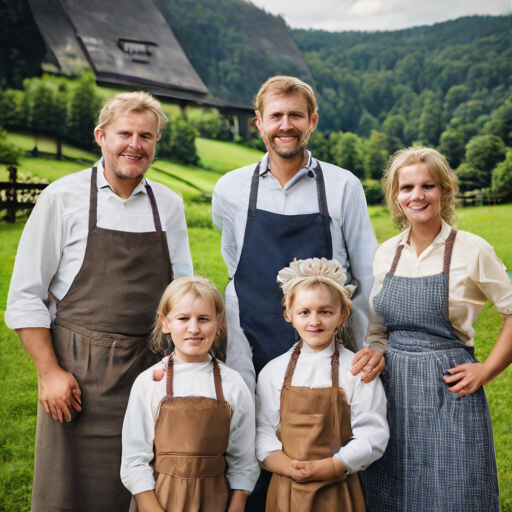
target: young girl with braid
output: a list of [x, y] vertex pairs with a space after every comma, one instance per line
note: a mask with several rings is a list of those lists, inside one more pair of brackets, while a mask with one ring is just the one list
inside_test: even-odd
[[[124, 422], [121, 478], [134, 497], [141, 512], [243, 512], [247, 495], [253, 488], [259, 474], [254, 445], [255, 435], [254, 405], [250, 392], [240, 375], [216, 360], [217, 342], [220, 336], [225, 335], [226, 324], [223, 300], [211, 281], [201, 277], [182, 277], [173, 281], [164, 292], [158, 310], [152, 341], [155, 352], [166, 352], [171, 354], [164, 359], [165, 375], [160, 381], [153, 380], [153, 368], [148, 369], [139, 376], [133, 385]], [[231, 498], [227, 509], [230, 490]]]
[[361, 375], [353, 376], [350, 369], [354, 354], [337, 335], [350, 315], [353, 286], [345, 286], [346, 273], [337, 262], [324, 259], [313, 258], [305, 260], [296, 260], [279, 272], [278, 279], [284, 291], [284, 316], [297, 330], [300, 340], [287, 352], [268, 363], [259, 375], [257, 390], [257, 422], [256, 455], [262, 466], [273, 474], [267, 497], [267, 512], [360, 512], [366, 510], [357, 472], [382, 456], [389, 437], [384, 390], [379, 379], [367, 384], [361, 381]]

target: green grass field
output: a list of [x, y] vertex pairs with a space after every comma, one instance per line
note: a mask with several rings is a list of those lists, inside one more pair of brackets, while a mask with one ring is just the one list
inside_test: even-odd
[[[0, 363], [2, 370], [0, 374], [0, 511], [17, 512], [30, 510], [30, 494], [33, 465], [33, 451], [36, 416], [37, 390], [37, 377], [33, 363], [22, 348], [15, 333], [6, 328], [4, 323], [0, 321]], [[222, 173], [258, 160], [260, 153], [233, 144], [217, 143], [200, 139], [197, 146], [208, 155], [211, 171], [184, 166], [164, 161], [156, 161], [148, 176], [179, 192], [184, 197], [192, 256], [196, 273], [210, 277], [222, 292], [227, 284], [227, 271], [220, 254], [220, 232], [211, 228], [211, 204], [194, 201], [202, 191], [208, 193]], [[486, 388], [493, 419], [501, 495], [501, 511], [512, 512], [512, 450], [510, 446], [512, 398], [509, 391], [512, 387], [512, 370], [508, 369]], [[457, 227], [478, 234], [490, 242], [507, 267], [512, 270], [512, 245], [509, 240], [512, 217], [512, 205], [459, 209]], [[0, 310], [5, 312], [8, 287], [14, 263], [15, 253], [24, 223], [20, 221], [12, 225], [0, 223]], [[491, 305], [487, 303], [476, 324], [476, 342], [477, 358], [485, 361], [501, 328], [501, 318]], [[19, 169], [52, 180], [84, 168], [83, 164], [39, 159], [23, 158]], [[369, 213], [378, 241], [381, 242], [399, 233], [391, 224], [388, 211], [383, 206], [369, 207]], [[0, 172], [0, 181], [6, 178], [6, 172], [4, 168]], [[181, 180], [190, 181], [194, 186], [188, 185]]]

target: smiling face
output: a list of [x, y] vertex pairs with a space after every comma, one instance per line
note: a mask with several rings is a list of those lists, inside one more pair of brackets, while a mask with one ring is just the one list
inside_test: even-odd
[[191, 294], [184, 294], [175, 304], [166, 316], [161, 315], [162, 327], [162, 332], [170, 334], [175, 347], [176, 356], [183, 362], [192, 363], [203, 362], [209, 359], [208, 353], [214, 341], [218, 327], [216, 311], [213, 302], [201, 297], [197, 297]]
[[350, 312], [348, 308], [341, 309], [341, 301], [325, 286], [320, 285], [313, 288], [302, 288], [297, 291], [293, 299], [290, 309], [285, 312], [285, 316], [293, 325], [304, 342], [313, 349], [319, 351], [326, 349], [331, 344], [336, 328], [345, 323]]
[[271, 94], [265, 99], [264, 110], [257, 113], [256, 125], [270, 154], [273, 154], [285, 159], [292, 159], [304, 153], [310, 135], [316, 128], [318, 121], [318, 114], [314, 113], [309, 117], [307, 99], [300, 94], [286, 95]]
[[156, 143], [160, 136], [156, 129], [157, 123], [155, 116], [152, 112], [133, 112], [120, 116], [103, 129], [97, 128], [95, 132], [95, 137], [98, 144], [102, 149], [105, 163], [105, 176], [109, 183], [121, 179], [140, 180], [153, 161]]
[[441, 223], [441, 202], [442, 192], [440, 187], [432, 177], [426, 166], [421, 163], [405, 167], [400, 170], [398, 181], [398, 192], [397, 201], [412, 227], [431, 227], [439, 230]]

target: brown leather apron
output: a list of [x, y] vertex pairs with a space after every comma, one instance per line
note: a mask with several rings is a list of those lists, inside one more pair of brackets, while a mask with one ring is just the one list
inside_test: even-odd
[[89, 229], [84, 261], [67, 294], [58, 304], [56, 326], [52, 333], [53, 348], [60, 366], [74, 375], [81, 389], [82, 410], [71, 422], [62, 424], [52, 418], [39, 403], [37, 422], [32, 512], [100, 512], [128, 512], [131, 496], [120, 480], [121, 436], [123, 420], [132, 383], [138, 375], [156, 360], [147, 347], [147, 338], [151, 330], [156, 309], [162, 293], [173, 277], [166, 236], [162, 229], [155, 199], [150, 186], [145, 185], [152, 208], [156, 232], [137, 233], [97, 228], [97, 172], [95, 164], [92, 170], [90, 196]]
[[[308, 387], [290, 386], [303, 343], [301, 340], [296, 346], [292, 354], [287, 369], [281, 394], [280, 415], [280, 425], [277, 432], [278, 437], [282, 443], [284, 453], [293, 460], [304, 461], [319, 460], [333, 456], [352, 436], [350, 409], [343, 389], [339, 388], [339, 355], [337, 344], [332, 359], [332, 387], [312, 389]], [[327, 481], [299, 483], [290, 478], [273, 474], [267, 497], [267, 512], [362, 512], [366, 511], [358, 474], [354, 473], [346, 477], [342, 477]]]
[[224, 455], [228, 447], [231, 421], [231, 409], [223, 394], [220, 370], [216, 359], [212, 357], [216, 399], [204, 397], [174, 397], [173, 387], [174, 363], [171, 355], [168, 362], [167, 383], [167, 395], [162, 402], [155, 428], [155, 461], [154, 465], [156, 482], [155, 492], [159, 503], [168, 512], [224, 512], [227, 504], [229, 487], [225, 474], [227, 467]]

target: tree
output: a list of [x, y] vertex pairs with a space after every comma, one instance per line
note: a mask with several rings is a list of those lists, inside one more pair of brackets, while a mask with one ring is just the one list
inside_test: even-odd
[[361, 146], [361, 139], [354, 133], [346, 132], [348, 133], [340, 133], [337, 138], [337, 142], [331, 147], [331, 154], [335, 164], [350, 171], [358, 177], [363, 179], [364, 175], [364, 167]]
[[187, 120], [185, 116], [170, 118], [170, 123], [162, 130], [160, 140], [157, 147], [157, 153], [159, 157], [166, 157], [180, 162], [185, 164], [196, 165], [199, 161], [195, 141], [197, 135], [197, 131]]
[[403, 140], [405, 127], [407, 123], [406, 118], [402, 115], [392, 115], [388, 116], [382, 124], [382, 131], [387, 135], [388, 143], [387, 149], [388, 149], [390, 153], [393, 153], [404, 146]]
[[438, 150], [446, 157], [453, 169], [457, 168], [464, 158], [465, 152], [465, 136], [459, 131], [450, 129], [443, 132], [440, 138]]
[[21, 149], [14, 145], [7, 142], [7, 135], [6, 131], [0, 128], [0, 164], [11, 166], [17, 166], [20, 157], [22, 156], [23, 152]]
[[496, 193], [505, 192], [512, 193], [512, 148], [509, 148], [507, 152], [505, 160], [498, 164], [492, 173], [492, 186], [491, 190]]
[[365, 178], [368, 180], [380, 180], [386, 167], [389, 157], [389, 153], [387, 149], [388, 143], [386, 134], [375, 131], [372, 131], [369, 140], [365, 143], [364, 160]]
[[439, 94], [434, 93], [431, 91], [427, 91], [420, 118], [419, 133], [420, 140], [425, 144], [436, 145], [442, 130], [441, 120], [442, 116], [442, 103]]
[[324, 161], [330, 161], [330, 156], [329, 141], [321, 131], [317, 130], [311, 134], [308, 144], [308, 149], [312, 152], [313, 156], [318, 159]]
[[69, 134], [93, 146], [93, 135], [101, 105], [101, 99], [97, 94], [94, 75], [90, 72], [86, 72], [79, 78], [71, 92], [67, 121], [67, 130]]
[[506, 151], [506, 146], [500, 138], [494, 135], [483, 135], [472, 138], [466, 146], [465, 159], [465, 167], [462, 168], [462, 174], [457, 170], [462, 185], [467, 186], [474, 186], [478, 188], [490, 187], [491, 183], [491, 174], [496, 165], [505, 159]]

